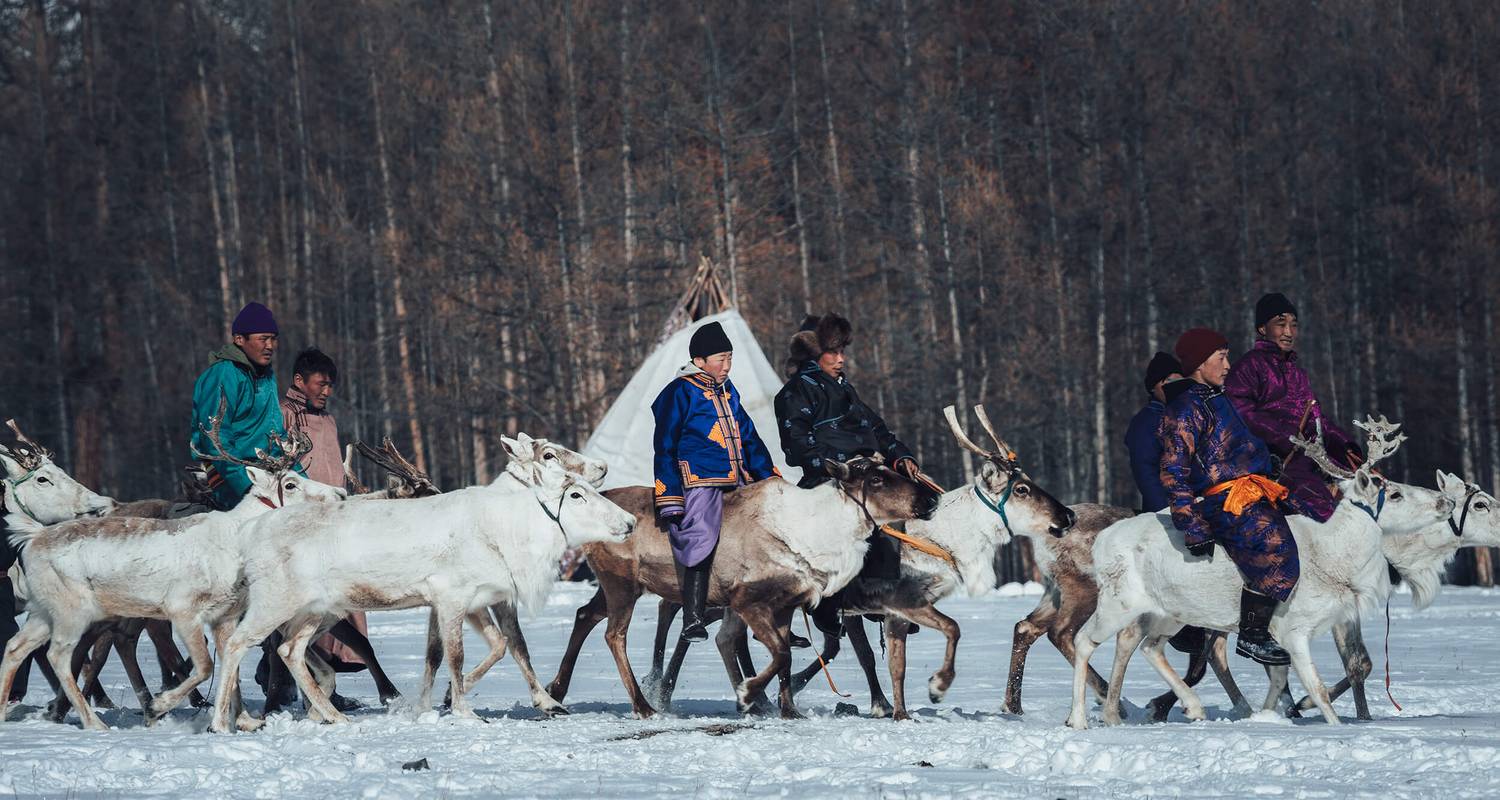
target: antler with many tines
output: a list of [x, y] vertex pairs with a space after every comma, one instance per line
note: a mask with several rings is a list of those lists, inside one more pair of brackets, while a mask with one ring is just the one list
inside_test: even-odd
[[0, 447], [15, 460], [24, 470], [31, 470], [39, 467], [52, 456], [52, 452], [27, 436], [23, 433], [14, 419], [7, 419], [6, 424], [16, 436], [20, 446], [12, 448]]
[[1383, 414], [1378, 420], [1368, 415], [1364, 422], [1355, 421], [1353, 425], [1367, 432], [1366, 460], [1360, 469], [1369, 470], [1376, 463], [1391, 456], [1407, 438], [1404, 434], [1399, 433], [1400, 423], [1390, 422]]
[[384, 437], [380, 449], [375, 449], [360, 441], [354, 444], [362, 455], [401, 480], [418, 497], [437, 494], [441, 492], [426, 473], [401, 455], [389, 437]]
[[311, 451], [311, 440], [304, 434], [297, 432], [278, 437], [275, 433], [267, 433], [268, 444], [279, 453], [274, 455], [257, 447], [254, 459], [246, 459], [235, 456], [227, 451], [221, 441], [221, 425], [227, 410], [227, 396], [222, 393], [217, 413], [209, 417], [209, 427], [201, 428], [218, 455], [209, 455], [198, 450], [196, 446], [190, 445], [193, 457], [203, 461], [225, 462], [254, 467], [275, 473], [280, 473], [292, 469], [304, 455]]

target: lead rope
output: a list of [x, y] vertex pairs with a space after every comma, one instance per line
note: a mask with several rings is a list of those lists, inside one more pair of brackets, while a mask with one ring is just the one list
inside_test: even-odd
[[[843, 692], [837, 687], [831, 675], [826, 662], [823, 658], [820, 651], [815, 650], [815, 654], [824, 675], [832, 691], [837, 695], [844, 698], [852, 697], [852, 694]], [[812, 639], [812, 630], [805, 608], [801, 611], [803, 617], [808, 639]]]
[[1400, 704], [1396, 701], [1391, 692], [1391, 684], [1389, 646], [1390, 622], [1390, 600], [1388, 595], [1385, 610], [1386, 625], [1384, 646], [1385, 654], [1385, 687], [1389, 700], [1399, 713], [1403, 710]]

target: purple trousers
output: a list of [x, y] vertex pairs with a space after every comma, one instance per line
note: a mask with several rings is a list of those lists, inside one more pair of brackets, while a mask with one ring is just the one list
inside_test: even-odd
[[718, 544], [722, 522], [724, 489], [699, 487], [687, 489], [685, 495], [685, 514], [669, 526], [668, 533], [674, 557], [686, 567], [696, 566], [709, 556]]

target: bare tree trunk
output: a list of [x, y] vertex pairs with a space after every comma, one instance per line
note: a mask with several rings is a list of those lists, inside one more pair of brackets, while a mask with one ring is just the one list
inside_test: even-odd
[[30, 9], [32, 20], [34, 65], [36, 72], [35, 96], [39, 152], [42, 157], [40, 181], [42, 188], [43, 244], [46, 262], [41, 265], [46, 276], [49, 295], [55, 301], [51, 303], [50, 336], [55, 360], [53, 364], [53, 386], [62, 464], [66, 467], [72, 467], [70, 424], [68, 410], [66, 376], [68, 364], [62, 328], [65, 300], [58, 290], [57, 276], [60, 268], [55, 259], [55, 198], [53, 174], [55, 161], [50, 127], [51, 77], [51, 38], [47, 30], [45, 0], [33, 0]]
[[[962, 335], [962, 323], [958, 298], [958, 288], [950, 236], [950, 230], [944, 181], [941, 172], [941, 150], [939, 156], [939, 172], [937, 176], [937, 195], [943, 259], [946, 274], [948, 307], [950, 318], [950, 338], [954, 352], [954, 374], [957, 409], [965, 414], [969, 406], [965, 361], [965, 353]], [[968, 450], [960, 448], [961, 463], [965, 480], [973, 475], [973, 462]]]
[[913, 47], [908, 0], [901, 0], [900, 32], [902, 47], [902, 105], [901, 114], [905, 164], [905, 178], [910, 219], [909, 223], [916, 256], [916, 280], [923, 317], [926, 325], [929, 341], [938, 341], [937, 323], [932, 301], [931, 263], [925, 240], [926, 233], [918, 180], [920, 157], [916, 134], [913, 62]]
[[628, 309], [628, 348], [633, 357], [639, 344], [639, 310], [637, 306], [634, 265], [636, 245], [635, 218], [635, 188], [631, 140], [632, 126], [631, 88], [633, 72], [629, 18], [630, 0], [620, 0], [620, 21], [619, 56], [621, 64], [620, 101], [621, 116], [620, 145], [623, 214], [622, 231], [626, 277], [626, 301]]
[[366, 34], [364, 43], [367, 59], [367, 73], [372, 105], [376, 138], [376, 151], [381, 183], [381, 199], [385, 225], [384, 242], [385, 256], [391, 267], [391, 294], [395, 320], [399, 363], [404, 393], [405, 409], [415, 462], [423, 471], [427, 469], [423, 434], [417, 411], [415, 380], [412, 363], [409, 323], [403, 286], [399, 236], [384, 128], [380, 89], [374, 65], [375, 61], [371, 42]]
[[734, 182], [724, 109], [724, 87], [717, 44], [704, 7], [700, 9], [699, 20], [704, 32], [706, 47], [710, 63], [711, 81], [708, 101], [717, 136], [717, 146], [720, 164], [721, 202], [723, 218], [723, 243], [730, 284], [729, 290], [731, 305], [739, 305], [735, 210], [737, 203], [737, 189]]
[[851, 306], [849, 291], [851, 280], [848, 266], [846, 232], [846, 215], [843, 178], [839, 150], [839, 143], [833, 115], [830, 71], [825, 36], [821, 0], [815, 0], [818, 42], [822, 80], [822, 96], [829, 156], [829, 164], [833, 190], [836, 255], [839, 273], [840, 306], [847, 314]]
[[1162, 346], [1159, 332], [1160, 316], [1155, 290], [1154, 269], [1154, 244], [1152, 236], [1150, 205], [1144, 167], [1145, 154], [1140, 129], [1138, 125], [1134, 131], [1134, 151], [1133, 164], [1138, 206], [1141, 222], [1141, 234], [1143, 249], [1143, 278], [1147, 316], [1147, 340], [1150, 348], [1154, 349]]
[[161, 66], [158, 26], [151, 26], [153, 57], [153, 67], [157, 99], [158, 132], [163, 184], [163, 193], [170, 257], [171, 277], [174, 282], [181, 278], [180, 255], [175, 207], [175, 190], [171, 157], [170, 140], [167, 121], [165, 91]]
[[236, 280], [242, 280], [245, 273], [243, 240], [238, 198], [239, 194], [237, 178], [237, 159], [232, 126], [230, 120], [230, 106], [228, 93], [224, 80], [224, 60], [222, 42], [219, 26], [215, 24], [216, 68], [216, 78], [220, 120], [219, 130], [220, 146], [224, 159], [224, 189], [229, 221], [232, 269], [236, 272]]
[[1085, 106], [1087, 119], [1085, 130], [1089, 131], [1092, 142], [1094, 169], [1094, 196], [1101, 204], [1098, 210], [1097, 228], [1093, 259], [1093, 277], [1096, 309], [1095, 328], [1094, 431], [1094, 450], [1095, 494], [1096, 502], [1102, 504], [1108, 503], [1111, 480], [1106, 406], [1109, 381], [1106, 367], [1107, 353], [1107, 313], [1105, 274], [1105, 234], [1107, 207], [1103, 205], [1104, 198], [1102, 149], [1099, 142], [1100, 131], [1097, 106]]
[[811, 314], [813, 309], [810, 275], [810, 262], [806, 223], [802, 207], [800, 175], [800, 163], [801, 145], [798, 101], [796, 43], [794, 24], [795, 2], [788, 0], [787, 21], [789, 77], [790, 81], [789, 92], [793, 140], [793, 151], [791, 159], [793, 204], [794, 218], [798, 236], [800, 269], [803, 299], [803, 314]]
[[[301, 213], [300, 264], [301, 272], [310, 277], [313, 271], [311, 240], [314, 230], [314, 221], [310, 191], [309, 158], [310, 148], [305, 122], [299, 37], [293, 0], [287, 0], [287, 12], [293, 79], [294, 116], [298, 143], [299, 196]], [[308, 340], [315, 338], [315, 315], [313, 311], [313, 291], [303, 291], [300, 299], [304, 300], [303, 319]], [[401, 317], [399, 294], [400, 269], [398, 262], [392, 261], [396, 291], [398, 324]], [[384, 135], [380, 130], [378, 95], [376, 98], [377, 134]], [[382, 175], [386, 177], [385, 157], [382, 145]], [[370, 81], [373, 89], [374, 79], [373, 64], [370, 68]], [[414, 449], [420, 450], [420, 437], [413, 442]], [[419, 451], [416, 455], [420, 467], [422, 455]], [[367, 56], [370, 45], [366, 38]]]
[[[234, 311], [231, 294], [231, 274], [227, 256], [224, 225], [222, 216], [217, 164], [210, 115], [211, 110], [202, 53], [199, 49], [195, 57], [199, 100], [199, 113], [206, 168], [209, 184], [209, 198], [215, 236], [214, 240], [221, 307], [220, 324], [225, 340], [229, 340]], [[195, 30], [198, 11], [196, 3], [191, 6]]]

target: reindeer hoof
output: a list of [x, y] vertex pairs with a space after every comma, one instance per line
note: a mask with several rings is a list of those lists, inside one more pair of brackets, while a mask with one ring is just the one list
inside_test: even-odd
[[[236, 719], [236, 727], [239, 731], [248, 732], [254, 732], [260, 730], [265, 724], [264, 720], [256, 718], [246, 712], [242, 712]], [[221, 732], [229, 732], [227, 731], [218, 731]]]
[[205, 698], [203, 695], [194, 689], [189, 696], [189, 703], [193, 708], [202, 709], [212, 707], [213, 703]]
[[952, 682], [951, 677], [945, 680], [938, 675], [934, 675], [929, 679], [928, 686], [928, 694], [930, 702], [936, 704], [942, 702]]
[[910, 721], [912, 716], [904, 709], [893, 712], [892, 719], [897, 722]]
[[1085, 730], [1089, 728], [1086, 714], [1080, 710], [1076, 710], [1070, 714], [1065, 723], [1067, 727], [1077, 730]]
[[888, 703], [881, 702], [872, 704], [869, 715], [872, 718], [878, 719], [890, 717], [894, 713], [892, 708]]

